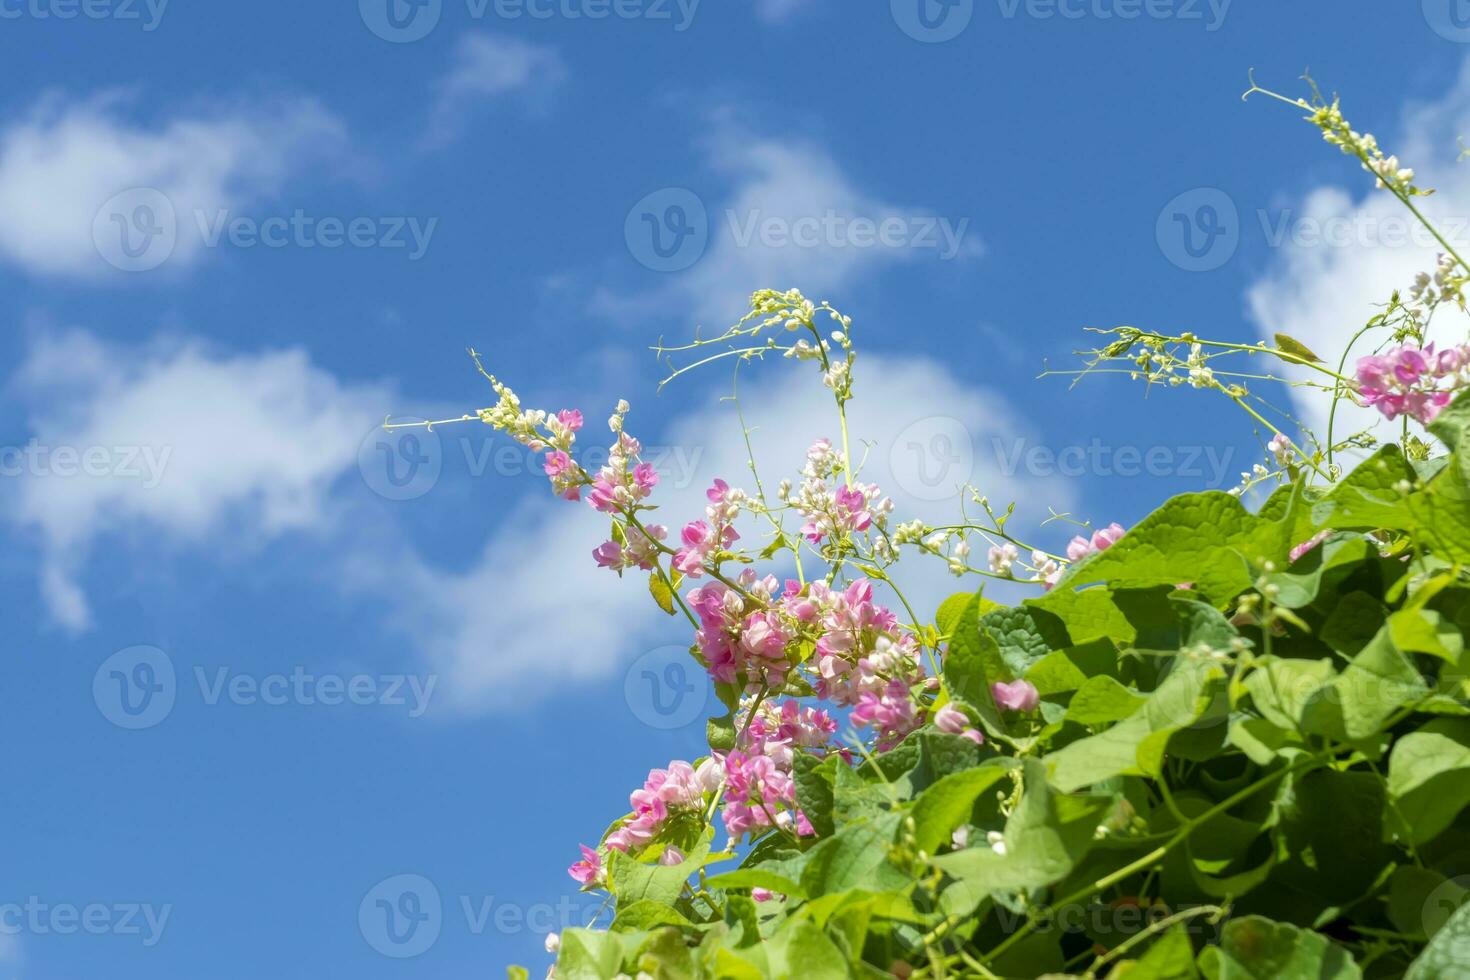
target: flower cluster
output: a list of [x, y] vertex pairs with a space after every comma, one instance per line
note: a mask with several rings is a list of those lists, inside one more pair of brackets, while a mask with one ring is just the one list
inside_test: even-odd
[[1427, 196], [1434, 191], [1417, 187], [1413, 182], [1415, 175], [1414, 169], [1402, 167], [1396, 156], [1384, 155], [1372, 133], [1361, 134], [1353, 130], [1341, 111], [1339, 101], [1335, 99], [1330, 105], [1321, 100], [1315, 107], [1304, 100], [1296, 100], [1300, 106], [1313, 110], [1309, 119], [1321, 129], [1325, 141], [1340, 148], [1343, 153], [1356, 156], [1362, 161], [1363, 168], [1375, 176], [1377, 187], [1381, 189], [1387, 188], [1402, 196]]
[[840, 591], [821, 581], [812, 583], [805, 593], [787, 597], [786, 606], [791, 616], [814, 631], [817, 677], [814, 688], [818, 696], [838, 705], [854, 707], [852, 718], [857, 727], [871, 727], [878, 733], [880, 749], [897, 742], [923, 722], [923, 715], [914, 702], [914, 692], [925, 680], [917, 639], [900, 628], [895, 613], [874, 601], [872, 582], [860, 579]]
[[1094, 532], [1090, 538], [1079, 535], [1073, 538], [1067, 548], [1067, 557], [1075, 563], [1091, 555], [1105, 551], [1125, 535], [1125, 529], [1117, 523], [1112, 523], [1107, 527]]
[[695, 637], [697, 646], [710, 674], [716, 681], [753, 688], [763, 685], [770, 689], [780, 688], [792, 665], [787, 658], [787, 646], [795, 632], [773, 604], [780, 586], [773, 576], [758, 578], [754, 569], [746, 569], [738, 579], [739, 588], [731, 588], [719, 581], [689, 591], [686, 599], [699, 624]]
[[744, 492], [730, 487], [723, 479], [716, 479], [706, 494], [709, 503], [706, 509], [707, 521], [696, 520], [685, 526], [681, 533], [681, 547], [674, 556], [673, 567], [687, 578], [699, 578], [704, 574], [706, 567], [720, 552], [727, 551], [740, 536], [732, 524], [746, 500]]
[[808, 448], [806, 463], [802, 472], [803, 482], [793, 495], [789, 483], [782, 483], [778, 495], [806, 520], [801, 529], [802, 536], [814, 544], [820, 544], [830, 537], [840, 540], [852, 534], [865, 532], [875, 525], [883, 528], [894, 508], [893, 500], [885, 497], [877, 486], [858, 483], [831, 488], [827, 482], [846, 469], [847, 461], [825, 437]]
[[610, 450], [608, 460], [593, 481], [587, 497], [588, 504], [600, 512], [610, 514], [625, 513], [650, 495], [659, 480], [652, 464], [637, 462], [642, 447], [638, 440], [624, 432], [624, 419], [629, 409], [627, 401], [620, 401], [614, 415], [609, 418], [609, 426], [617, 438]]
[[1420, 272], [1410, 290], [1411, 300], [1427, 311], [1431, 311], [1441, 303], [1452, 302], [1465, 309], [1465, 300], [1463, 295], [1464, 277], [1459, 271], [1459, 264], [1455, 256], [1439, 254], [1434, 273]]
[[[682, 814], [701, 814], [706, 802], [706, 794], [716, 792], [724, 778], [717, 760], [707, 759], [696, 768], [684, 761], [671, 762], [667, 769], [655, 769], [650, 772], [642, 788], [630, 794], [631, 814], [605, 838], [605, 848], [628, 853], [643, 848], [655, 841], [673, 819]], [[581, 845], [582, 858], [568, 869], [569, 875], [585, 886], [603, 884], [605, 870], [601, 852]], [[659, 860], [666, 864], [681, 864], [685, 857], [677, 847], [667, 844]]]
[[1470, 344], [1437, 351], [1431, 343], [1423, 349], [1407, 345], [1397, 347], [1384, 354], [1359, 358], [1356, 369], [1359, 391], [1365, 404], [1376, 407], [1389, 420], [1406, 415], [1426, 424], [1433, 421], [1450, 402], [1455, 392], [1470, 381]]
[[667, 536], [667, 529], [661, 525], [647, 525], [646, 527], [630, 526], [622, 530], [623, 542], [612, 538], [594, 550], [593, 555], [599, 567], [608, 568], [618, 572], [635, 567], [647, 571], [655, 567], [660, 550], [660, 545]]
[[788, 700], [778, 707], [765, 702], [749, 712], [750, 722], [740, 737], [737, 749], [724, 757], [725, 799], [722, 809], [722, 819], [727, 832], [734, 841], [746, 834], [776, 826], [806, 837], [814, 831], [806, 816], [797, 805], [793, 772], [794, 757], [797, 750], [811, 751], [823, 748], [836, 730], [836, 724], [824, 711], [802, 707], [795, 700]]
[[1267, 446], [1267, 450], [1271, 453], [1279, 467], [1284, 469], [1292, 465], [1295, 461], [1295, 450], [1291, 440], [1278, 432], [1270, 441]]

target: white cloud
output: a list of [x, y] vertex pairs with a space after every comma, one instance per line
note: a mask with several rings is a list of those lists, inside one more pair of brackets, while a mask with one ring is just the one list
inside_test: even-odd
[[504, 36], [481, 33], [463, 36], [455, 48], [452, 67], [438, 83], [436, 101], [426, 142], [430, 145], [439, 145], [451, 139], [463, 125], [464, 118], [478, 103], [518, 93], [542, 100], [564, 81], [567, 73], [565, 64], [555, 49]]
[[106, 204], [143, 187], [162, 194], [175, 211], [178, 238], [170, 257], [175, 266], [185, 266], [198, 257], [202, 242], [193, 215], [246, 206], [274, 193], [311, 156], [340, 147], [344, 139], [341, 124], [312, 100], [280, 100], [247, 106], [217, 106], [155, 124], [127, 119], [127, 101], [114, 95], [77, 102], [49, 96], [0, 133], [0, 256], [37, 275], [92, 278], [112, 272], [94, 235], [94, 223]]
[[[1433, 270], [1440, 247], [1426, 237], [1406, 208], [1385, 191], [1375, 190], [1372, 179], [1354, 161], [1325, 146], [1343, 169], [1343, 179], [1353, 190], [1321, 186], [1306, 193], [1298, 205], [1270, 215], [1263, 229], [1269, 235], [1286, 231], [1274, 268], [1249, 290], [1250, 311], [1267, 341], [1279, 331], [1300, 339], [1335, 367], [1352, 337], [1384, 305], [1395, 288], [1406, 292], [1418, 272]], [[1379, 140], [1417, 173], [1418, 184], [1438, 189], [1435, 196], [1419, 199], [1419, 206], [1463, 254], [1470, 237], [1470, 170], [1457, 163], [1456, 136], [1470, 129], [1470, 64], [1456, 83], [1438, 102], [1407, 107], [1397, 136]], [[1342, 404], [1333, 434], [1337, 438], [1371, 427], [1388, 425], [1376, 411]], [[1330, 397], [1306, 391], [1296, 399], [1300, 415], [1321, 436], [1325, 436]], [[1431, 329], [1431, 339], [1463, 340], [1463, 321], [1458, 314], [1442, 312]], [[1344, 108], [1359, 130], [1371, 129], [1366, 120], [1353, 118], [1351, 101]], [[1359, 342], [1347, 365], [1373, 350]]]
[[194, 344], [161, 345], [143, 352], [128, 351], [78, 331], [39, 340], [17, 374], [16, 389], [30, 407], [31, 445], [7, 451], [6, 474], [13, 483], [2, 516], [36, 533], [42, 546], [42, 593], [54, 618], [71, 629], [86, 628], [91, 616], [78, 575], [99, 536], [111, 533], [198, 546], [220, 541], [246, 548], [287, 532], [319, 528], [333, 516], [328, 494], [333, 481], [356, 462], [359, 444], [389, 398], [385, 390], [345, 385], [313, 365], [302, 349], [224, 356]]
[[731, 193], [723, 202], [705, 197], [709, 234], [706, 253], [686, 271], [674, 273], [665, 289], [630, 297], [599, 291], [593, 304], [599, 312], [622, 317], [670, 307], [691, 311], [705, 326], [725, 326], [743, 313], [750, 293], [757, 288], [798, 286], [811, 297], [835, 295], [887, 265], [908, 261], [961, 261], [979, 256], [984, 248], [968, 217], [927, 206], [891, 204], [859, 188], [832, 155], [818, 144], [794, 137], [772, 138], [756, 135], [720, 114], [704, 147], [708, 167], [731, 184]]
[[[486, 546], [478, 564], [466, 571], [444, 571], [419, 563], [392, 583], [401, 598], [400, 623], [447, 678], [443, 689], [466, 711], [514, 707], [551, 696], [562, 685], [610, 677], [645, 649], [688, 641], [688, 623], [659, 613], [638, 573], [619, 578], [594, 566], [590, 552], [608, 536], [608, 520], [585, 507], [547, 499], [528, 504], [508, 518]], [[1040, 508], [1032, 517], [1043, 518], [1047, 502], [1061, 510], [1071, 505], [1069, 489], [1058, 481], [1046, 483], [1002, 476], [993, 464], [992, 439], [1025, 435], [1024, 427], [1000, 396], [962, 383], [947, 368], [929, 360], [870, 357], [859, 361], [859, 397], [848, 406], [855, 457], [863, 454], [862, 440], [872, 444], [863, 480], [880, 484], [895, 498], [900, 519], [958, 517], [958, 500], [932, 501], [929, 484], [918, 483], [911, 443], [957, 432], [973, 442], [973, 464], [960, 461], [946, 477], [956, 483], [971, 478], [998, 503], [1015, 499]], [[808, 445], [822, 436], [837, 438], [836, 408], [810, 365], [770, 364], [765, 378], [742, 381], [742, 403], [768, 493], [781, 476], [796, 476]], [[681, 448], [696, 467], [682, 486], [661, 485], [656, 494], [658, 518], [673, 531], [703, 514], [703, 491], [717, 475], [753, 491], [738, 421], [730, 405], [714, 400], [686, 417], [660, 443]], [[922, 616], [957, 587], [940, 561], [913, 557], [896, 573]], [[759, 550], [759, 527], [747, 520], [742, 529]], [[641, 414], [636, 404], [628, 429], [636, 433]]]

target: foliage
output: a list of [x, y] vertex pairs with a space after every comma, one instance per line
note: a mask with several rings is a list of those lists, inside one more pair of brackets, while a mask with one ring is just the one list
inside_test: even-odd
[[[592, 474], [574, 458], [581, 413], [526, 411], [513, 391], [487, 373], [500, 401], [472, 415], [545, 454], [553, 491], [608, 515], [613, 532], [593, 557], [613, 573], [645, 573], [654, 603], [692, 628], [691, 656], [707, 671], [726, 712], [708, 723], [710, 756], [653, 770], [621, 816], [570, 871], [580, 884], [607, 895], [606, 918], [547, 938], [557, 978], [960, 977], [1292, 978], [1445, 977], [1470, 961], [1470, 575], [1470, 393], [1463, 393], [1470, 349], [1427, 343], [1435, 311], [1459, 309], [1470, 270], [1446, 244], [1447, 257], [1357, 334], [1383, 343], [1348, 376], [1287, 335], [1254, 347], [1123, 326], [1081, 374], [1118, 371], [1148, 382], [1222, 392], [1270, 433], [1269, 458], [1234, 491], [1187, 494], [1168, 501], [1131, 529], [1101, 527], [1054, 555], [1018, 540], [1011, 518], [973, 487], [960, 488], [970, 513], [948, 527], [902, 522], [850, 453], [846, 414], [857, 360], [850, 319], [793, 291], [755, 293], [750, 315], [719, 336], [668, 349], [672, 378], [724, 358], [740, 367], [772, 355], [815, 364], [834, 399], [841, 443], [816, 442], [798, 479], [740, 489], [716, 480], [705, 514], [677, 534], [650, 522], [657, 477], [616, 409], [608, 464]], [[1400, 438], [1292, 436], [1269, 420], [1249, 384], [1274, 380], [1403, 420]], [[1323, 99], [1289, 100], [1407, 206], [1429, 192]], [[927, 617], [915, 612], [891, 572], [905, 554], [940, 557], [967, 586]], [[979, 579], [1033, 581], [1039, 594], [1007, 608], [986, 598]], [[1289, 377], [1225, 366], [1252, 356], [1274, 359]], [[753, 524], [766, 539], [760, 549], [739, 544]]]

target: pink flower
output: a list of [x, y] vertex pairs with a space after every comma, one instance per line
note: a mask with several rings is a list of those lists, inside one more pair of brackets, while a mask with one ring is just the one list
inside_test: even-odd
[[596, 510], [605, 513], [617, 513], [621, 508], [617, 495], [619, 488], [611, 482], [605, 470], [595, 479], [587, 497], [588, 504]]
[[569, 432], [578, 432], [583, 426], [584, 422], [582, 413], [578, 410], [563, 410], [557, 413], [557, 419]]
[[682, 864], [686, 859], [684, 853], [678, 848], [672, 845], [668, 845], [658, 859], [658, 863], [663, 866], [676, 866]]
[[657, 485], [658, 477], [656, 470], [651, 464], [641, 463], [634, 469], [634, 484], [641, 492], [642, 496], [646, 497]]
[[917, 727], [919, 720], [909, 689], [904, 682], [896, 679], [889, 682], [880, 695], [867, 691], [861, 694], [851, 716], [855, 727], [874, 727], [880, 735], [879, 749], [883, 750], [896, 744]]
[[597, 851], [579, 844], [582, 855], [582, 859], [570, 866], [568, 870], [569, 875], [584, 886], [589, 885], [601, 878], [602, 874], [601, 858]]
[[1470, 345], [1437, 352], [1432, 344], [1421, 349], [1404, 345], [1380, 355], [1360, 357], [1356, 367], [1359, 392], [1366, 405], [1377, 407], [1390, 420], [1406, 414], [1425, 424], [1431, 423], [1451, 401], [1454, 392], [1467, 384], [1462, 372], [1470, 360]]
[[673, 562], [675, 568], [689, 578], [698, 578], [704, 574], [706, 564], [716, 552], [727, 549], [740, 537], [733, 527], [725, 525], [713, 529], [705, 521], [693, 521], [686, 525], [681, 533], [682, 548], [676, 552]]
[[1323, 530], [1309, 539], [1293, 547], [1290, 552], [1290, 561], [1295, 562], [1324, 542], [1331, 534], [1331, 530]]
[[961, 736], [974, 742], [978, 745], [983, 745], [985, 741], [983, 734], [977, 729], [971, 726], [965, 713], [957, 709], [952, 705], [944, 705], [934, 716], [934, 724], [940, 731]]
[[873, 518], [867, 507], [868, 498], [861, 490], [850, 488], [839, 488], [833, 496], [839, 512], [846, 511], [839, 514], [844, 525], [851, 530], [861, 532], [867, 530], [871, 525]]
[[756, 887], [751, 889], [751, 896], [752, 900], [758, 903], [762, 903], [772, 901], [781, 897], [776, 893], [763, 888]]
[[622, 569], [623, 547], [614, 540], [609, 540], [594, 550], [593, 555], [598, 567], [613, 569]]
[[940, 731], [952, 734], [960, 734], [969, 726], [969, 719], [963, 712], [958, 710], [951, 705], [945, 705], [934, 715], [934, 724]]
[[1106, 550], [1114, 544], [1126, 533], [1124, 528], [1116, 523], [1111, 523], [1108, 527], [1098, 530], [1089, 538], [1081, 535], [1074, 537], [1067, 547], [1067, 557], [1074, 563], [1089, 556]]
[[1026, 712], [1034, 710], [1039, 705], [1039, 692], [1032, 684], [1024, 680], [1017, 680], [1009, 683], [997, 682], [992, 684], [991, 691], [995, 701], [1003, 709]]
[[1096, 531], [1092, 537], [1091, 543], [1093, 550], [1098, 552], [1105, 551], [1118, 541], [1126, 533], [1124, 528], [1116, 522], [1103, 529]]

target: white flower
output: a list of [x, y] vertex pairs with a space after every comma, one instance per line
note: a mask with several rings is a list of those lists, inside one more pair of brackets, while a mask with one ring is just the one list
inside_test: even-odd
[[1019, 552], [1015, 545], [1008, 542], [999, 546], [993, 546], [989, 549], [988, 558], [989, 567], [991, 572], [998, 575], [1011, 576], [1013, 572], [1013, 564], [1019, 559]]
[[555, 932], [551, 932], [546, 935], [544, 942], [544, 947], [546, 952], [552, 954], [558, 953], [560, 948], [560, 939], [559, 934]]

